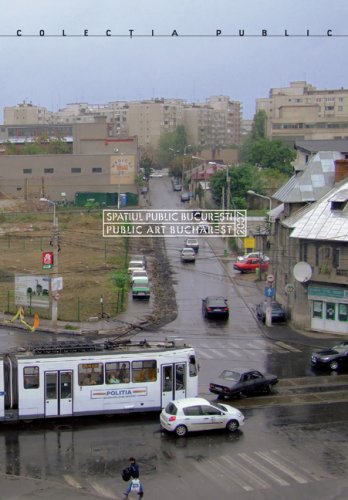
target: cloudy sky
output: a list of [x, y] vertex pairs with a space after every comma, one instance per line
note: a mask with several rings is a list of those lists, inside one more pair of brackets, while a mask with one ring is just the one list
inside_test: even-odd
[[[1, 64], [0, 119], [2, 123], [4, 106], [13, 106], [24, 101], [43, 106], [54, 112], [72, 102], [106, 103], [110, 101], [149, 99], [158, 97], [186, 99], [191, 102], [203, 102], [208, 96], [224, 94], [242, 102], [245, 118], [253, 118], [256, 98], [267, 97], [271, 87], [288, 86], [291, 81], [304, 80], [322, 89], [348, 87], [347, 49], [348, 45], [348, 0], [98, 0], [0, 0], [0, 60]], [[262, 36], [262, 30], [267, 30], [268, 36]], [[239, 30], [244, 30], [244, 37], [239, 36]], [[216, 36], [216, 30], [221, 30], [221, 36]], [[327, 36], [328, 30], [332, 30], [332, 37]], [[179, 36], [171, 36], [174, 30]], [[132, 39], [129, 30], [134, 30]]]

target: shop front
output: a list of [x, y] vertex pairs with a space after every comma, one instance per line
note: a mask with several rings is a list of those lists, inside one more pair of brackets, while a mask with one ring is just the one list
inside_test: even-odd
[[326, 286], [308, 285], [308, 300], [310, 301], [311, 311], [311, 329], [331, 333], [343, 334], [348, 335], [348, 288], [338, 288]]

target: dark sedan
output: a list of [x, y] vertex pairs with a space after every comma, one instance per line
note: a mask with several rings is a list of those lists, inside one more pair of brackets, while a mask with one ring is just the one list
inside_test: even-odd
[[228, 370], [224, 370], [215, 381], [209, 384], [209, 391], [217, 395], [222, 398], [227, 398], [263, 392], [270, 393], [272, 386], [278, 383], [278, 377], [271, 374], [263, 374], [256, 370], [236, 371]]
[[214, 297], [210, 296], [202, 300], [202, 312], [205, 318], [218, 318], [227, 319], [229, 316], [229, 308], [227, 303], [227, 299], [223, 297]]
[[[272, 300], [271, 307], [272, 310], [271, 315], [272, 319], [272, 323], [281, 322], [286, 322], [286, 313], [283, 307], [279, 302], [273, 301]], [[266, 321], [266, 313], [267, 305], [268, 305], [267, 301], [262, 302], [256, 306], [256, 312], [257, 318], [264, 322]]]
[[312, 353], [311, 359], [312, 367], [317, 368], [326, 368], [332, 370], [338, 370], [344, 368], [348, 368], [348, 341], [344, 341], [330, 348], [323, 349], [323, 350]]

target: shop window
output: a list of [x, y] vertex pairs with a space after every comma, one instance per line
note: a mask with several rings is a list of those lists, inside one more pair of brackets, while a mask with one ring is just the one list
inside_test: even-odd
[[312, 317], [314, 318], [318, 318], [322, 319], [323, 307], [323, 302], [321, 301], [313, 301], [313, 312]]
[[347, 322], [348, 320], [348, 304], [338, 304], [338, 320], [340, 321]]
[[335, 320], [336, 314], [336, 304], [334, 303], [328, 303], [330, 302], [326, 303], [326, 319], [329, 320]]

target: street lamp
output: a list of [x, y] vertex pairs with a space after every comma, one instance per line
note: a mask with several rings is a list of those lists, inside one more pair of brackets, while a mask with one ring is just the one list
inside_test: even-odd
[[[58, 277], [58, 254], [59, 248], [58, 233], [59, 235], [58, 228], [58, 219], [56, 216], [56, 203], [46, 198], [42, 197], [40, 201], [49, 203], [49, 204], [53, 205], [53, 276]], [[52, 296], [52, 278], [51, 280], [51, 321], [53, 326], [56, 326], [58, 317], [58, 300]]]
[[259, 194], [252, 190], [248, 190], [247, 193], [248, 194], [259, 197], [269, 200], [269, 211], [268, 216], [269, 222], [270, 224], [270, 217], [271, 217], [270, 213], [272, 209], [272, 199], [270, 197], [263, 195]]

